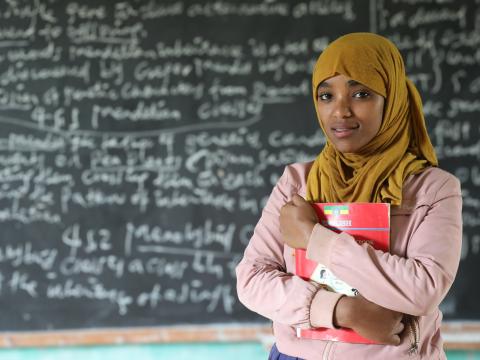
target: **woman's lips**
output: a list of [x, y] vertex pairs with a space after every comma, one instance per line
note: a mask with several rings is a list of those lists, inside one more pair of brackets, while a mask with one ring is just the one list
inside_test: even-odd
[[340, 126], [333, 128], [332, 129], [333, 133], [336, 137], [341, 139], [344, 138], [351, 136], [359, 127], [358, 125], [356, 126]]

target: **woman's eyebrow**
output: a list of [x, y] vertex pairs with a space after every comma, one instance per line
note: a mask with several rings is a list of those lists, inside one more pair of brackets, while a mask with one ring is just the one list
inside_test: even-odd
[[[355, 80], [348, 80], [347, 83], [350, 87], [361, 85], [363, 85], [362, 84]], [[318, 88], [329, 88], [331, 87], [329, 83], [326, 81], [322, 81], [318, 86]]]
[[362, 84], [354, 80], [350, 80], [347, 82], [350, 87], [361, 85], [362, 85]]

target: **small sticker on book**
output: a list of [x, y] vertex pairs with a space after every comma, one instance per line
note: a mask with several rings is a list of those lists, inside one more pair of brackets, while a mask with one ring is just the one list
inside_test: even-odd
[[318, 264], [315, 269], [313, 273], [311, 274], [310, 279], [316, 282], [326, 286], [329, 291], [332, 291], [350, 296], [354, 296], [358, 294], [357, 290], [335, 276], [328, 268], [321, 264]]

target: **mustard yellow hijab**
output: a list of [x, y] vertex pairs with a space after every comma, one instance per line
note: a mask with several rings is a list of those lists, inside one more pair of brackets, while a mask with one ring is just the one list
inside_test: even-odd
[[422, 108], [422, 101], [414, 84], [406, 77], [404, 65], [401, 55], [393, 43], [381, 36], [371, 33], [353, 33], [341, 37], [330, 44], [321, 54], [314, 69], [312, 81], [314, 102], [321, 127], [325, 131], [318, 115], [317, 102], [317, 87], [323, 81], [338, 74], [349, 77], [366, 86], [385, 98], [383, 119], [378, 135], [356, 153], [340, 153], [328, 140], [322, 151], [314, 162], [307, 179], [307, 200], [318, 202], [387, 202], [393, 205], [400, 205], [402, 200], [402, 186], [408, 175], [419, 173], [427, 167], [438, 165], [434, 149], [427, 133]]

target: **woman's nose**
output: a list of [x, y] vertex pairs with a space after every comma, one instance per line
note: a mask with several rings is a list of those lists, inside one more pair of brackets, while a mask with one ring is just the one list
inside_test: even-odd
[[337, 99], [334, 106], [334, 116], [337, 118], [347, 118], [353, 115], [350, 107], [350, 103], [345, 99]]

